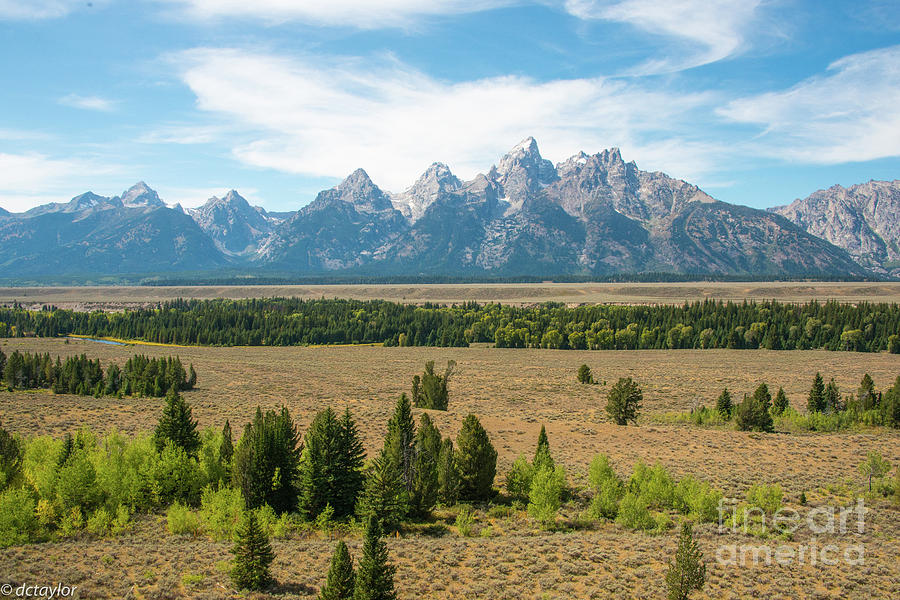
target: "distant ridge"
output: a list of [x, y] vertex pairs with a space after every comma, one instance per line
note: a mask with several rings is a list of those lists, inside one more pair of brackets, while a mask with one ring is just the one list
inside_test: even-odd
[[719, 202], [694, 185], [659, 172], [642, 171], [613, 148], [591, 155], [581, 152], [556, 165], [541, 157], [536, 140], [527, 137], [484, 173], [463, 182], [442, 163], [433, 163], [413, 185], [398, 194], [383, 191], [359, 168], [336, 187], [319, 193], [313, 202], [293, 213], [271, 213], [251, 205], [235, 189], [190, 211], [168, 206], [142, 181], [115, 198], [87, 192], [65, 203], [46, 204], [21, 214], [0, 213], [0, 270], [7, 279], [95, 274], [140, 276], [183, 273], [193, 279], [226, 272], [264, 276], [275, 273], [296, 277], [417, 278], [528, 278], [689, 277], [751, 279], [794, 278], [857, 279], [889, 274], [879, 261], [853, 252], [853, 244], [808, 227], [789, 210], [765, 211]]

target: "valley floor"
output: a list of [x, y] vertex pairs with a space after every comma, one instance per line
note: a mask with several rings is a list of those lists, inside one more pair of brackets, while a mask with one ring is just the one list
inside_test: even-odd
[[[900, 355], [815, 351], [678, 350], [674, 351], [574, 351], [456, 348], [319, 347], [315, 348], [170, 348], [113, 346], [92, 342], [49, 339], [5, 339], [0, 346], [7, 355], [15, 349], [66, 355], [80, 353], [119, 363], [136, 352], [156, 356], [179, 355], [185, 364], [193, 363], [199, 375], [198, 388], [185, 394], [201, 427], [221, 427], [227, 417], [238, 433], [260, 405], [264, 409], [287, 405], [302, 433], [316, 412], [327, 406], [352, 409], [369, 453], [378, 449], [395, 402], [427, 360], [456, 360], [460, 371], [451, 384], [450, 410], [430, 413], [443, 434], [455, 436], [468, 412], [477, 414], [499, 452], [498, 473], [500, 480], [519, 453], [532, 454], [539, 429], [546, 425], [554, 458], [567, 469], [570, 484], [583, 488], [590, 459], [602, 451], [622, 477], [629, 474], [634, 461], [661, 462], [674, 477], [694, 474], [720, 487], [727, 496], [740, 497], [754, 483], [781, 483], [787, 505], [796, 507], [802, 491], [812, 506], [849, 502], [848, 490], [862, 484], [857, 468], [869, 451], [878, 451], [895, 466], [900, 465], [900, 431], [878, 428], [827, 434], [762, 434], [654, 423], [654, 415], [712, 404], [725, 385], [739, 398], [765, 380], [773, 391], [783, 385], [792, 404], [801, 410], [815, 371], [835, 380], [845, 394], [854, 392], [866, 371], [883, 390], [900, 374]], [[410, 535], [388, 540], [401, 598], [660, 598], [667, 562], [674, 552], [675, 534], [655, 535], [630, 531], [610, 522], [564, 533], [539, 531], [521, 511], [503, 516], [479, 515], [478, 529], [490, 526], [490, 537], [461, 538], [449, 525], [442, 536]], [[228, 544], [170, 535], [157, 515], [138, 517], [132, 532], [117, 538], [98, 540], [86, 538], [0, 550], [0, 573], [6, 581], [60, 581], [82, 587], [81, 598], [233, 598], [221, 561], [229, 560]], [[873, 506], [864, 535], [831, 539], [837, 545], [865, 544], [865, 565], [722, 567], [714, 558], [719, 545], [770, 543], [752, 537], [716, 532], [716, 524], [699, 526], [699, 541], [708, 561], [708, 586], [696, 598], [900, 598], [900, 511], [885, 501]], [[83, 426], [132, 433], [151, 430], [161, 409], [161, 399], [58, 396], [40, 392], [0, 392], [0, 419], [6, 429], [24, 435], [62, 435]], [[312, 598], [323, 581], [333, 542], [319, 535], [277, 540], [274, 574], [281, 585], [271, 598]], [[635, 428], [609, 424], [604, 411], [606, 392], [618, 377], [632, 376], [644, 390], [643, 416]], [[583, 362], [590, 366], [601, 385], [578, 385], [574, 373]], [[576, 523], [577, 506], [564, 508], [562, 522]], [[361, 540], [348, 540], [353, 553]]]

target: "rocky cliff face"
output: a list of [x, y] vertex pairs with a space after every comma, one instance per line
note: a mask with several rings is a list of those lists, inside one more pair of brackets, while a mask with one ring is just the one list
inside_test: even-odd
[[212, 240], [220, 251], [229, 256], [247, 256], [254, 255], [263, 241], [273, 232], [273, 221], [267, 218], [265, 211], [252, 207], [242, 196], [232, 189], [222, 199], [214, 196], [199, 208], [189, 212], [200, 227]]
[[230, 268], [310, 274], [555, 276], [564, 274], [603, 275], [647, 272], [743, 276], [818, 277], [869, 276], [852, 256], [883, 273], [898, 256], [898, 182], [873, 182], [847, 189], [832, 188], [772, 213], [718, 202], [693, 185], [658, 172], [644, 172], [613, 148], [591, 155], [581, 152], [555, 166], [541, 156], [536, 140], [527, 137], [486, 172], [464, 183], [445, 165], [436, 162], [407, 190], [393, 195], [382, 191], [361, 168], [297, 212], [274, 215], [252, 206], [234, 190], [186, 213], [180, 207], [168, 208], [154, 191], [141, 182], [119, 196], [108, 198], [87, 192], [66, 203], [49, 204], [18, 215], [0, 214], [0, 268], [10, 275], [71, 273], [142, 273]]
[[796, 200], [788, 206], [777, 207], [770, 210], [784, 216], [802, 229], [835, 245], [844, 249], [861, 264], [877, 272], [900, 276], [900, 180], [888, 181], [874, 181], [845, 188], [838, 185], [815, 192], [807, 198]]

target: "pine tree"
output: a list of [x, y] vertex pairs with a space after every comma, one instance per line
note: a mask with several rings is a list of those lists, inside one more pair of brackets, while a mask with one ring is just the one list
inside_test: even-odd
[[352, 561], [347, 546], [343, 541], [339, 541], [333, 554], [325, 585], [321, 589], [316, 600], [349, 600], [353, 598], [355, 583], [355, 574]]
[[268, 503], [276, 512], [281, 513], [295, 509], [297, 505], [298, 465], [300, 452], [298, 434], [287, 409], [283, 407], [280, 413], [271, 410], [264, 413], [258, 407], [253, 421], [247, 425], [233, 457], [232, 476], [233, 485], [241, 491], [247, 507], [253, 509]]
[[426, 361], [425, 370], [420, 379], [417, 375], [413, 380], [413, 401], [416, 407], [420, 408], [440, 410], [447, 410], [449, 399], [449, 391], [448, 387], [451, 376], [455, 373], [456, 361], [449, 360], [443, 376], [434, 372], [434, 361]]
[[825, 410], [829, 412], [837, 412], [844, 409], [839, 389], [833, 378], [832, 378], [827, 385], [825, 389], [824, 396]]
[[339, 452], [337, 457], [333, 497], [329, 500], [337, 518], [342, 518], [352, 515], [356, 508], [357, 499], [364, 485], [364, 477], [363, 470], [366, 453], [354, 420], [348, 408], [346, 408], [339, 422]]
[[397, 600], [393, 578], [396, 568], [388, 562], [388, 552], [386, 544], [381, 538], [382, 532], [381, 525], [377, 519], [370, 517], [367, 521], [365, 538], [357, 571], [354, 591], [353, 600]]
[[583, 363], [579, 368], [577, 374], [577, 379], [580, 383], [585, 384], [593, 384], [594, 380], [589, 366]]
[[606, 411], [612, 421], [619, 425], [626, 425], [630, 422], [636, 422], [643, 398], [641, 388], [629, 377], [619, 379], [617, 383], [609, 390]]
[[259, 523], [255, 511], [247, 510], [244, 515], [236, 533], [236, 541], [232, 551], [234, 559], [230, 575], [234, 583], [239, 589], [262, 590], [270, 583], [271, 579], [269, 568], [275, 557], [267, 535]]
[[443, 440], [441, 444], [438, 460], [438, 496], [441, 502], [447, 505], [451, 505], [457, 502], [459, 498], [460, 484], [460, 480], [455, 457], [455, 453], [452, 440], [448, 437]]
[[0, 491], [16, 484], [20, 479], [22, 472], [22, 465], [24, 456], [21, 444], [18, 439], [12, 435], [0, 425]]
[[315, 519], [326, 506], [331, 506], [337, 518], [344, 518], [352, 514], [355, 508], [356, 498], [362, 486], [361, 470], [364, 452], [352, 417], [347, 409], [339, 421], [330, 407], [317, 414], [304, 437], [304, 447], [299, 469], [298, 482], [300, 492], [299, 503], [300, 512], [309, 520]]
[[75, 451], [74, 439], [71, 433], [66, 433], [63, 440], [63, 444], [57, 457], [56, 466], [57, 464], [57, 469], [63, 467]]
[[398, 525], [406, 516], [409, 512], [409, 495], [398, 467], [391, 459], [383, 455], [373, 460], [367, 472], [363, 491], [357, 505], [357, 513], [363, 519], [374, 517], [382, 528], [392, 528]]
[[789, 402], [784, 391], [783, 387], [779, 387], [779, 389], [774, 400], [772, 408], [772, 415], [780, 415], [784, 413], [789, 407]]
[[437, 503], [439, 491], [439, 478], [438, 467], [442, 442], [440, 433], [427, 413], [422, 413], [416, 434], [415, 449], [414, 477], [410, 492], [410, 514], [420, 517], [426, 516]]
[[497, 452], [492, 445], [489, 437], [475, 415], [469, 414], [464, 421], [456, 442], [455, 461], [460, 484], [459, 499], [465, 501], [485, 501], [490, 499], [493, 491], [492, 487], [496, 473]]
[[389, 423], [382, 453], [386, 458], [394, 462], [401, 474], [407, 491], [411, 491], [414, 477], [415, 455], [415, 426], [413, 420], [410, 402], [405, 394], [401, 394]]
[[826, 407], [824, 395], [825, 388], [823, 379], [820, 373], [818, 371], [815, 376], [814, 381], [809, 393], [807, 405], [808, 412], [823, 412]]
[[755, 392], [753, 396], [745, 395], [743, 401], [737, 405], [734, 412], [736, 425], [738, 430], [751, 431], [770, 432], [774, 430], [774, 425], [770, 411], [770, 397], [767, 387], [763, 383]]
[[158, 452], [162, 450], [167, 440], [181, 448], [189, 455], [194, 456], [200, 445], [200, 438], [196, 428], [198, 422], [193, 420], [191, 408], [175, 389], [171, 388], [166, 396], [166, 404], [156, 428], [154, 438]]
[[869, 410], [877, 407], [877, 397], [875, 391], [874, 382], [869, 374], [865, 373], [861, 381], [857, 393], [857, 399], [860, 410]]
[[555, 464], [552, 458], [550, 451], [548, 438], [544, 424], [542, 426], [539, 434], [533, 465], [535, 470], [545, 467], [552, 469], [555, 468]]
[[222, 441], [219, 448], [219, 461], [223, 468], [227, 480], [231, 479], [231, 468], [234, 451], [232, 431], [230, 426], [230, 422], [227, 419], [222, 431]]
[[732, 402], [731, 395], [727, 387], [725, 387], [716, 402], [716, 410], [724, 420], [730, 420], [733, 413], [734, 407]]
[[190, 364], [189, 369], [189, 377], [186, 384], [186, 389], [192, 389], [196, 386], [197, 380], [197, 375], [195, 370], [193, 364]]
[[693, 538], [691, 524], [684, 521], [674, 562], [670, 562], [668, 571], [666, 575], [667, 593], [668, 600], [687, 600], [691, 592], [702, 589], [705, 583], [706, 569], [702, 559], [702, 553]]

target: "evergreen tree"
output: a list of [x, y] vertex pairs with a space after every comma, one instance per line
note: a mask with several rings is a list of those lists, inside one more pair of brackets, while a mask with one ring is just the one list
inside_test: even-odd
[[382, 531], [380, 522], [371, 516], [367, 521], [366, 532], [362, 550], [362, 556], [359, 562], [356, 576], [353, 600], [397, 600], [393, 578], [396, 568], [388, 562], [388, 552], [386, 544], [382, 538]]
[[325, 585], [318, 594], [317, 600], [352, 600], [355, 586], [355, 574], [352, 562], [347, 546], [343, 541], [339, 541], [333, 554]]
[[332, 507], [339, 518], [352, 515], [356, 508], [356, 501], [364, 485], [364, 477], [363, 470], [366, 453], [355, 422], [348, 408], [346, 408], [339, 422], [339, 450], [337, 461], [334, 485], [335, 492], [330, 501]]
[[548, 437], [544, 425], [542, 425], [539, 435], [533, 464], [535, 470], [545, 467], [553, 469], [555, 465], [550, 452]]
[[670, 562], [668, 571], [666, 575], [667, 593], [668, 600], [687, 600], [692, 591], [702, 589], [705, 583], [706, 573], [706, 568], [702, 558], [702, 553], [693, 538], [691, 524], [684, 521], [674, 562]]
[[16, 484], [21, 477], [22, 472], [23, 452], [20, 442], [4, 428], [0, 424], [0, 491], [1, 491]]
[[766, 386], [763, 384], [755, 391], [753, 396], [745, 395], [743, 401], [734, 408], [735, 422], [738, 430], [749, 431], [771, 432], [775, 429], [770, 410], [770, 397]]
[[726, 387], [719, 396], [716, 403], [716, 410], [724, 420], [730, 420], [732, 416], [734, 408], [730, 392]]
[[420, 517], [427, 515], [437, 503], [439, 491], [439, 475], [438, 470], [442, 442], [440, 433], [426, 412], [422, 413], [416, 434], [415, 445], [415, 462], [413, 471], [414, 477], [410, 492], [410, 514]]
[[233, 457], [232, 476], [233, 486], [241, 490], [247, 507], [253, 509], [268, 503], [278, 513], [294, 510], [297, 506], [298, 486], [299, 440], [296, 428], [286, 408], [282, 408], [280, 413], [271, 410], [264, 413], [258, 407], [253, 421], [247, 425]]
[[239, 589], [262, 590], [271, 582], [269, 567], [275, 556], [266, 533], [258, 521], [255, 511], [247, 510], [244, 515], [236, 533], [235, 545], [231, 551], [234, 555], [233, 565], [230, 574], [233, 582]]
[[585, 384], [593, 384], [594, 380], [589, 366], [583, 363], [579, 368], [577, 374], [577, 379], [580, 383]]
[[866, 372], [861, 381], [857, 393], [857, 399], [860, 410], [869, 410], [877, 407], [877, 398], [873, 381], [870, 375]]
[[189, 377], [186, 384], [186, 389], [192, 389], [196, 386], [197, 380], [197, 375], [192, 363], [189, 367]]
[[[895, 428], [900, 427], [900, 376], [898, 376], [895, 381], [894, 385], [885, 392], [880, 403], [880, 407], [883, 417], [884, 423]], [[898, 497], [900, 497], [900, 488], [897, 489]]]
[[626, 425], [630, 422], [635, 423], [637, 419], [643, 397], [641, 388], [630, 377], [621, 379], [609, 390], [606, 411], [612, 421], [619, 425]]
[[779, 389], [774, 400], [772, 408], [772, 415], [780, 415], [784, 413], [789, 407], [789, 402], [784, 391], [783, 387], [779, 387]]
[[63, 440], [63, 444], [57, 457], [56, 465], [58, 469], [64, 466], [69, 459], [73, 454], [75, 450], [75, 446], [74, 439], [71, 433], [66, 433]]
[[426, 361], [425, 370], [420, 379], [414, 378], [413, 383], [413, 401], [416, 407], [420, 408], [440, 410], [447, 410], [449, 401], [449, 381], [455, 370], [456, 365], [455, 361], [449, 360], [443, 375], [434, 372], [434, 361]]
[[825, 390], [824, 382], [821, 375], [818, 371], [815, 376], [814, 381], [809, 393], [807, 405], [808, 412], [824, 412], [826, 407], [824, 394]]
[[832, 378], [826, 386], [824, 394], [825, 410], [829, 412], [837, 412], [843, 410], [844, 407], [841, 398], [840, 391], [833, 378]]
[[393, 461], [401, 474], [405, 486], [408, 492], [411, 491], [415, 475], [414, 471], [415, 463], [415, 426], [413, 420], [410, 402], [405, 394], [401, 394], [389, 423], [382, 453], [387, 459]]
[[448, 437], [443, 440], [441, 444], [438, 460], [438, 496], [441, 502], [447, 505], [455, 504], [459, 498], [460, 486], [460, 479], [455, 458], [455, 453], [452, 440]]
[[219, 461], [223, 468], [226, 475], [226, 479], [231, 479], [231, 466], [234, 453], [233, 438], [229, 420], [227, 419], [222, 431], [222, 441], [219, 448]]
[[166, 397], [166, 404], [156, 427], [154, 437], [157, 450], [161, 452], [167, 440], [171, 441], [174, 445], [181, 448], [190, 456], [195, 455], [200, 445], [200, 436], [196, 429], [198, 422], [192, 419], [192, 412], [189, 405], [174, 388], [171, 388]]
[[465, 501], [485, 501], [490, 499], [493, 491], [492, 487], [496, 473], [497, 452], [492, 445], [488, 435], [475, 415], [469, 414], [464, 421], [456, 442], [455, 460], [459, 481], [459, 499]]
[[328, 505], [332, 507], [337, 518], [344, 518], [352, 514], [355, 508], [357, 496], [362, 486], [361, 470], [364, 453], [354, 422], [348, 409], [339, 421], [330, 407], [317, 414], [305, 435], [303, 453], [299, 468], [300, 512], [307, 518], [313, 521]]
[[393, 528], [401, 522], [409, 512], [409, 495], [398, 467], [391, 459], [383, 455], [373, 460], [367, 472], [363, 492], [359, 499], [357, 506], [357, 513], [363, 519], [375, 518], [383, 528]]

